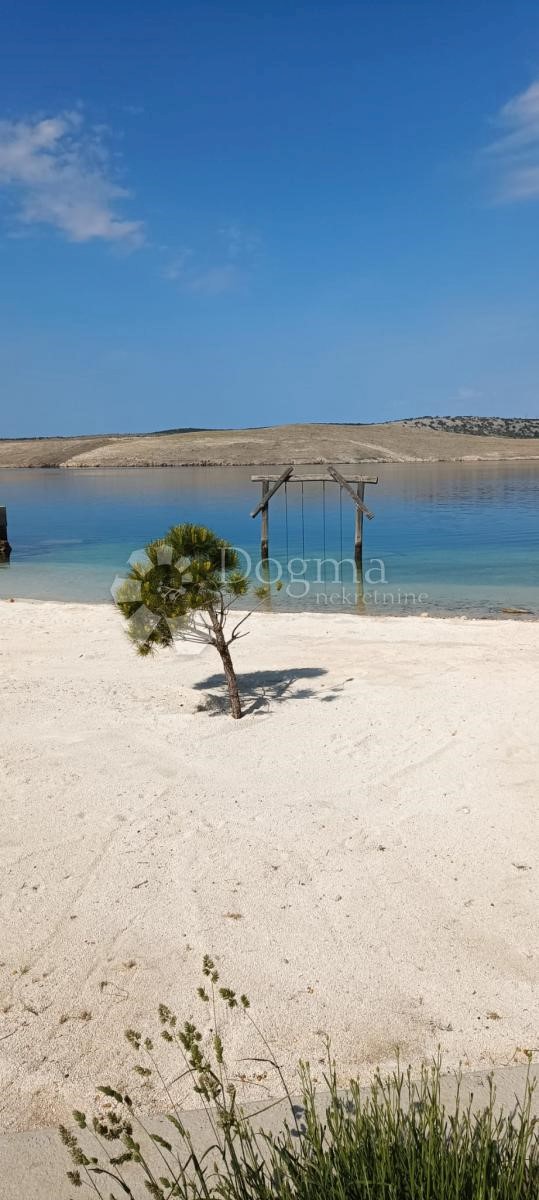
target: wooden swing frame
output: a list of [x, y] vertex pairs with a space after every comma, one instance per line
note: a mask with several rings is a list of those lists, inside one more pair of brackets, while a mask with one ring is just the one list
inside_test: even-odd
[[251, 476], [251, 481], [261, 483], [261, 500], [250, 515], [254, 519], [261, 513], [261, 559], [265, 562], [269, 557], [269, 502], [281, 487], [290, 483], [298, 484], [334, 482], [349, 495], [355, 506], [354, 553], [354, 559], [357, 566], [361, 568], [362, 560], [363, 532], [363, 516], [372, 521], [374, 515], [364, 502], [365, 486], [378, 484], [378, 477], [357, 474], [349, 469], [361, 464], [340, 464], [347, 473], [343, 475], [332, 463], [326, 463], [326, 472], [312, 472], [295, 475], [295, 464], [287, 465], [280, 474], [257, 474]]

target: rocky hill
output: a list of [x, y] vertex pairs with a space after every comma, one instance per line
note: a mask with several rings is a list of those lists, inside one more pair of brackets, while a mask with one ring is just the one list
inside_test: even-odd
[[463, 416], [426, 416], [419, 418], [413, 418], [404, 423], [418, 427], [429, 428], [443, 432], [462, 433], [467, 435], [512, 438], [539, 438], [539, 419], [514, 417], [491, 417]]

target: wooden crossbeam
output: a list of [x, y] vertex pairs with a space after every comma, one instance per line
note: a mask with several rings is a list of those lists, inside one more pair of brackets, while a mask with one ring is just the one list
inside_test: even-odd
[[328, 472], [337, 484], [338, 483], [348, 492], [357, 508], [361, 510], [366, 515], [369, 520], [373, 519], [374, 515], [363, 502], [346, 479], [340, 473], [334, 466], [328, 464]]
[[[289, 465], [276, 480], [274, 484], [263, 496], [260, 502], [250, 515], [253, 519], [262, 511], [267, 508], [269, 501], [283, 483], [287, 482], [294, 469], [294, 465]], [[262, 479], [262, 482], [269, 482], [268, 480]]]
[[[295, 475], [288, 481], [292, 484], [322, 482], [331, 482], [327, 473], [311, 473], [304, 475], [293, 474]], [[358, 483], [376, 485], [378, 482], [378, 477], [370, 477], [357, 474], [346, 473], [346, 482], [353, 483]], [[272, 482], [277, 481], [280, 477], [274, 474], [266, 475], [257, 474], [251, 476], [251, 481], [271, 484]]]

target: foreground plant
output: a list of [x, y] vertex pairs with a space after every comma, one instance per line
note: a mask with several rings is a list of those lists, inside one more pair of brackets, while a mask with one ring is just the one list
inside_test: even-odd
[[[527, 1078], [524, 1101], [507, 1115], [500, 1111], [491, 1079], [488, 1104], [480, 1112], [472, 1112], [472, 1098], [462, 1105], [460, 1078], [455, 1103], [448, 1111], [441, 1100], [441, 1062], [423, 1068], [418, 1082], [398, 1068], [386, 1081], [377, 1075], [365, 1100], [355, 1080], [344, 1095], [338, 1090], [335, 1066], [328, 1052], [325, 1107], [317, 1097], [307, 1064], [300, 1065], [301, 1107], [293, 1103], [280, 1070], [263, 1035], [251, 1019], [248, 999], [221, 985], [214, 962], [206, 956], [203, 965], [204, 984], [197, 990], [202, 1004], [209, 1006], [213, 1033], [208, 1047], [199, 1028], [189, 1020], [180, 1026], [175, 1015], [163, 1004], [159, 1008], [160, 1033], [170, 1052], [181, 1057], [181, 1070], [172, 1064], [173, 1084], [167, 1084], [153, 1040], [132, 1029], [125, 1034], [137, 1055], [136, 1074], [161, 1084], [169, 1109], [170, 1138], [149, 1130], [136, 1112], [130, 1096], [109, 1086], [99, 1088], [109, 1107], [105, 1117], [75, 1112], [76, 1133], [61, 1127], [61, 1137], [74, 1163], [67, 1175], [75, 1189], [85, 1185], [103, 1200], [140, 1200], [148, 1194], [158, 1200], [212, 1200], [469, 1200], [537, 1200], [539, 1193], [539, 1126], [531, 1111], [533, 1086]], [[218, 1022], [218, 1004], [234, 1009], [258, 1031], [266, 1051], [263, 1061], [275, 1070], [284, 1090], [281, 1098], [246, 1116], [238, 1102], [236, 1088], [228, 1070]], [[198, 1154], [171, 1090], [181, 1081], [189, 1080], [205, 1108], [208, 1122], [208, 1147]], [[286, 1098], [290, 1116], [277, 1137], [258, 1129], [258, 1116]]]
[[[203, 525], [181, 524], [171, 528], [164, 537], [147, 545], [144, 552], [144, 560], [133, 564], [128, 576], [115, 590], [116, 603], [128, 622], [129, 633], [139, 653], [145, 656], [160, 647], [170, 647], [176, 637], [214, 646], [220, 656], [226, 680], [232, 716], [238, 720], [242, 715], [239, 687], [230, 652], [230, 645], [245, 634], [242, 628], [250, 613], [243, 614], [228, 632], [227, 626], [231, 610], [238, 599], [247, 595], [251, 587], [249, 579], [239, 568], [238, 554], [231, 545]], [[269, 592], [265, 586], [253, 590], [260, 600]]]

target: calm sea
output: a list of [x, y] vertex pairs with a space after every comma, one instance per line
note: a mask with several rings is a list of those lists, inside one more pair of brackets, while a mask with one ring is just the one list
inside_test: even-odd
[[[270, 508], [270, 547], [272, 576], [283, 573], [283, 589], [271, 603], [296, 607], [351, 609], [373, 612], [471, 612], [493, 615], [508, 607], [523, 607], [539, 615], [539, 464], [365, 464], [365, 474], [378, 473], [379, 485], [366, 488], [366, 502], [376, 515], [364, 524], [364, 586], [353, 580], [351, 564], [335, 565], [353, 554], [353, 504], [336, 485], [304, 485], [302, 502], [301, 487], [291, 484], [273, 499]], [[249, 480], [257, 468], [154, 469], [150, 470], [0, 470], [0, 504], [7, 504], [12, 557], [9, 566], [0, 566], [0, 596], [95, 602], [111, 600], [110, 588], [116, 576], [126, 572], [129, 556], [176, 522], [191, 521], [209, 525], [244, 551], [243, 562], [255, 572], [258, 561], [260, 518], [249, 518], [259, 496], [259, 486]], [[285, 565], [293, 558], [291, 574]]]

